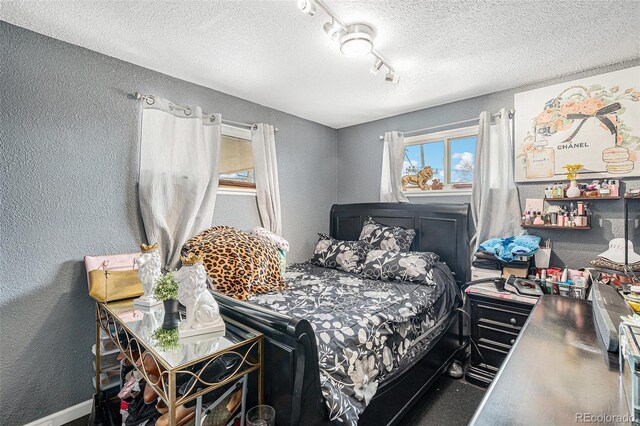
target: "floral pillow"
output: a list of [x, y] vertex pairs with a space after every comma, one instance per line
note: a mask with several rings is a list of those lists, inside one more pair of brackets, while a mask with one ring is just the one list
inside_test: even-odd
[[372, 247], [364, 241], [347, 241], [337, 240], [325, 234], [318, 234], [320, 238], [314, 251], [314, 255], [311, 262], [320, 266], [337, 269], [347, 272], [360, 273], [368, 252]]
[[376, 249], [400, 252], [408, 252], [415, 236], [415, 230], [401, 227], [392, 227], [381, 224], [369, 217], [364, 223], [359, 239], [371, 245]]
[[383, 280], [392, 280], [418, 282], [424, 283], [432, 281], [428, 279], [428, 272], [432, 269], [433, 265], [439, 261], [439, 256], [430, 252], [397, 252], [381, 250], [371, 250], [367, 255], [362, 271], [362, 275], [367, 278]]

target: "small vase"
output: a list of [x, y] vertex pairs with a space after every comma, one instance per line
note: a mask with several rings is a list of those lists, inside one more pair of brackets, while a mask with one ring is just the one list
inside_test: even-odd
[[581, 191], [577, 184], [576, 180], [571, 180], [570, 186], [567, 190], [565, 195], [569, 198], [575, 198], [580, 197], [581, 193]]
[[162, 325], [162, 329], [174, 329], [178, 327], [180, 320], [178, 308], [178, 300], [167, 300], [163, 301], [164, 307], [164, 317]]

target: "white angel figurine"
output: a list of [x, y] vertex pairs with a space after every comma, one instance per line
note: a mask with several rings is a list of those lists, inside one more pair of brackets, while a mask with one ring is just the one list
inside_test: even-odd
[[207, 289], [206, 280], [206, 272], [202, 263], [202, 259], [190, 252], [187, 257], [181, 257], [182, 263], [182, 268], [174, 273], [174, 278], [178, 284], [178, 299], [182, 305], [186, 307], [186, 318], [181, 321], [179, 328], [181, 337], [185, 337], [207, 333], [224, 332], [225, 325], [220, 315], [218, 305], [213, 296]]
[[134, 305], [145, 306], [152, 306], [163, 303], [155, 298], [154, 293], [155, 287], [158, 280], [161, 276], [161, 260], [157, 242], [151, 245], [141, 244], [141, 250], [142, 254], [135, 260], [138, 267], [138, 277], [142, 283], [144, 295], [134, 300]]

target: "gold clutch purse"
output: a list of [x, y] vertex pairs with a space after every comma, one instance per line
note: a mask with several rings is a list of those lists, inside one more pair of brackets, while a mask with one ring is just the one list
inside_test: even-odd
[[141, 253], [132, 253], [130, 254], [124, 254], [105, 256], [85, 256], [85, 264], [87, 271], [87, 275], [89, 291], [89, 295], [97, 301], [102, 302], [106, 302], [139, 297], [144, 293], [141, 281], [139, 280], [137, 267], [135, 262]]

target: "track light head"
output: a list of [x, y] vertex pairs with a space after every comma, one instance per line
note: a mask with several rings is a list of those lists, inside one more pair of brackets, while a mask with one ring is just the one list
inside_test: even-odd
[[341, 35], [342, 29], [339, 25], [337, 25], [333, 20], [330, 22], [326, 22], [323, 26], [324, 30], [327, 34], [333, 41], [338, 42]]
[[309, 15], [311, 16], [315, 15], [316, 11], [316, 6], [313, 0], [298, 0], [297, 4], [299, 9], [304, 13]]
[[377, 75], [379, 71], [383, 64], [382, 60], [377, 58], [370, 70], [371, 74], [376, 75]]
[[394, 83], [398, 83], [399, 79], [399, 76], [393, 71], [389, 70], [386, 74], [385, 77], [385, 81], [388, 82]]

